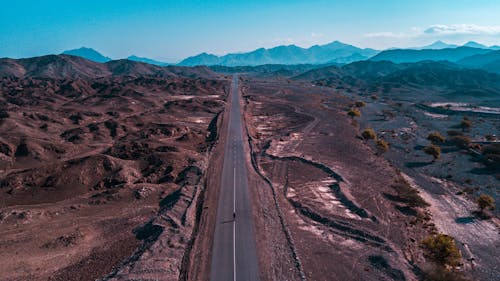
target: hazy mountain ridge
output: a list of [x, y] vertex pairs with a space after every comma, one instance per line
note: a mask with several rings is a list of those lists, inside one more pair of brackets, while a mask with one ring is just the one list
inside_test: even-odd
[[[271, 65], [309, 65], [344, 64], [370, 59], [379, 61], [385, 60], [397, 63], [417, 62], [426, 60], [439, 61], [445, 60], [458, 63], [468, 67], [480, 68], [495, 72], [500, 71], [494, 59], [475, 63], [473, 59], [480, 58], [471, 56], [487, 54], [492, 51], [500, 50], [500, 46], [488, 46], [472, 41], [468, 42], [461, 46], [440, 41], [425, 46], [405, 49], [399, 48], [380, 51], [368, 48], [364, 49], [337, 41], [323, 45], [317, 45], [307, 48], [302, 48], [295, 45], [279, 46], [267, 49], [260, 48], [250, 52], [238, 53], [232, 53], [220, 56], [204, 53], [184, 59], [176, 65], [183, 66], [225, 66], [229, 67]], [[95, 62], [107, 62], [113, 60], [90, 48], [83, 47], [78, 49], [70, 50], [63, 53], [82, 57]], [[127, 60], [161, 66], [174, 65], [145, 57], [130, 55]], [[459, 63], [462, 59], [465, 63]], [[485, 64], [491, 64], [488, 68]]]
[[459, 64], [468, 67], [473, 68], [477, 68], [496, 73], [500, 73], [500, 50], [496, 51], [492, 51], [484, 54], [480, 54], [467, 57], [457, 62]]
[[437, 61], [447, 61], [456, 62], [467, 57], [480, 54], [484, 54], [492, 51], [488, 49], [473, 48], [471, 47], [459, 47], [457, 48], [452, 48], [440, 49], [436, 50], [432, 49], [415, 50], [411, 49], [397, 49], [384, 51], [374, 56], [369, 60], [378, 61], [389, 61], [397, 63], [410, 63], [424, 61], [428, 60]]
[[279, 46], [268, 49], [264, 48], [260, 48], [250, 52], [233, 54], [229, 54], [222, 56], [217, 56], [205, 53], [196, 56], [190, 57], [180, 62], [179, 65], [187, 66], [202, 65], [242, 66], [251, 66], [271, 64], [282, 64], [286, 65], [299, 64], [314, 64], [337, 63], [349, 63], [354, 61], [367, 59], [379, 52], [373, 49], [363, 49], [336, 41], [329, 44], [323, 45], [316, 45], [309, 48], [303, 48], [295, 45]]
[[169, 63], [163, 62], [152, 59], [151, 59], [144, 57], [139, 57], [134, 55], [130, 55], [132, 56], [127, 57], [127, 60], [135, 61], [140, 62], [146, 63], [154, 65], [163, 66], [172, 65]]

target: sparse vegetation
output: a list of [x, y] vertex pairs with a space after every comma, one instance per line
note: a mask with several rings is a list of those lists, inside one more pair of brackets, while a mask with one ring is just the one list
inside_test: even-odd
[[383, 153], [387, 151], [388, 151], [389, 147], [389, 143], [384, 140], [380, 139], [378, 141], [377, 139], [376, 145], [378, 149], [381, 153]]
[[486, 166], [491, 167], [494, 169], [500, 169], [500, 144], [496, 143], [492, 144], [490, 144], [483, 147], [483, 149], [482, 153], [484, 157], [484, 161], [483, 161]]
[[445, 138], [438, 132], [432, 132], [434, 133], [430, 133], [427, 138], [429, 140], [434, 144], [439, 144], [444, 142], [445, 140]]
[[419, 194], [418, 190], [409, 185], [404, 179], [400, 179], [391, 186], [396, 190], [396, 191], [401, 202], [406, 203], [407, 203], [409, 207], [418, 207], [423, 208], [429, 206], [429, 205]]
[[382, 114], [384, 118], [384, 120], [389, 120], [395, 117], [396, 116], [394, 112], [389, 110], [382, 110]]
[[461, 264], [461, 255], [453, 237], [445, 234], [441, 234], [432, 235], [422, 240], [421, 243], [422, 247], [424, 248], [426, 257], [441, 266], [457, 266]]
[[471, 279], [466, 278], [463, 273], [455, 270], [450, 270], [443, 267], [435, 266], [434, 267], [428, 268], [424, 270], [423, 271], [423, 281], [468, 281]]
[[491, 135], [490, 133], [490, 135], [486, 135], [485, 138], [487, 141], [494, 141], [496, 140], [496, 136], [495, 135]]
[[361, 111], [360, 113], [359, 109], [355, 108], [351, 108], [348, 112], [347, 114], [353, 119], [355, 118], [353, 117], [360, 117], [361, 115]]
[[460, 131], [456, 130], [450, 130], [448, 131], [447, 132], [448, 136], [452, 137], [453, 136], [461, 136], [464, 134]]
[[430, 145], [426, 147], [422, 150], [427, 154], [433, 156], [433, 160], [435, 161], [435, 160], [439, 159], [439, 158], [441, 154], [441, 148], [438, 146], [434, 145]]
[[362, 133], [362, 137], [366, 140], [372, 139], [376, 139], [377, 137], [377, 136], [375, 132], [372, 128], [366, 128]]
[[457, 146], [457, 147], [465, 149], [468, 148], [471, 142], [470, 138], [468, 136], [460, 135], [455, 135], [457, 136], [453, 136], [447, 139], [447, 143]]
[[477, 199], [476, 201], [478, 205], [480, 213], [483, 217], [490, 217], [486, 214], [486, 210], [491, 210], [495, 209], [495, 202], [493, 198], [489, 195], [485, 194], [481, 194]]
[[356, 101], [355, 104], [356, 107], [360, 108], [366, 106], [366, 103], [362, 101]]
[[460, 124], [460, 126], [462, 129], [462, 131], [469, 130], [472, 126], [472, 121], [465, 116], [464, 116]]

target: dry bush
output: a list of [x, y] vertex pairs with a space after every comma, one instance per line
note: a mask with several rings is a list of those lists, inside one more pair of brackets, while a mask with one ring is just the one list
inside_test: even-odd
[[432, 267], [423, 269], [422, 280], [425, 281], [469, 281], [470, 279], [465, 276], [462, 272], [455, 271], [453, 270], [449, 270], [443, 267], [434, 266]]
[[476, 201], [480, 210], [482, 213], [486, 210], [488, 209], [493, 210], [495, 207], [495, 200], [489, 195], [485, 194], [481, 194], [477, 199]]
[[388, 151], [389, 147], [389, 143], [384, 140], [380, 139], [378, 141], [377, 139], [376, 145], [379, 151], [383, 153], [387, 151]]
[[450, 130], [448, 131], [447, 132], [448, 136], [452, 137], [455, 136], [462, 136], [463, 134], [463, 132], [456, 130]]
[[437, 264], [441, 266], [459, 266], [461, 263], [461, 255], [453, 237], [445, 234], [438, 234], [429, 236], [421, 241], [421, 244], [425, 251], [425, 256]]
[[362, 137], [366, 140], [372, 139], [376, 139], [377, 137], [377, 136], [375, 132], [372, 128], [366, 128], [362, 133]]
[[465, 149], [469, 147], [471, 140], [468, 136], [460, 135], [462, 136], [454, 136], [450, 137], [447, 139], [447, 143], [457, 146], [457, 147]]
[[355, 108], [351, 108], [348, 112], [347, 114], [352, 118], [356, 117], [360, 117], [361, 115], [361, 111], [360, 113], [359, 109]]
[[441, 153], [441, 148], [438, 146], [434, 145], [430, 145], [426, 147], [423, 150], [425, 153], [430, 155], [434, 157], [432, 158], [435, 160], [439, 158]]
[[467, 130], [471, 128], [472, 126], [472, 121], [470, 120], [466, 117], [464, 117], [461, 121], [460, 126], [462, 129], [463, 130]]
[[407, 204], [411, 207], [418, 207], [423, 208], [429, 206], [429, 205], [419, 194], [418, 190], [409, 185], [408, 182], [403, 179], [401, 179], [392, 185], [392, 186], [396, 191], [401, 201]]
[[427, 139], [433, 143], [433, 144], [437, 144], [442, 143], [445, 141], [445, 137], [444, 137], [438, 132], [433, 132], [428, 135]]
[[362, 101], [356, 101], [355, 104], [355, 106], [359, 108], [362, 107], [366, 106], [366, 103]]

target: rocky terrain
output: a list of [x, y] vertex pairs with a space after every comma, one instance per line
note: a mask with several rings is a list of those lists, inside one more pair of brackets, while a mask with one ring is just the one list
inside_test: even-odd
[[[198, 67], [162, 66], [127, 60], [99, 63], [68, 55], [53, 55], [26, 59], [0, 59], [0, 280], [207, 280], [209, 272], [228, 118], [229, 74], [239, 73], [243, 108], [246, 159], [261, 280], [332, 280], [405, 280], [494, 280], [499, 274], [499, 181], [500, 75], [483, 70], [468, 68], [449, 62], [396, 63], [388, 61], [362, 61], [344, 65], [268, 65], [241, 67]], [[439, 233], [450, 235], [459, 255], [453, 263], [437, 266], [422, 242]], [[496, 208], [480, 210], [475, 201], [482, 195], [491, 197]]]
[[207, 69], [178, 67], [164, 68], [123, 60], [100, 64], [70, 56], [62, 55], [20, 60], [2, 59], [0, 85], [0, 253], [0, 280], [93, 280], [99, 278], [114, 280], [128, 280], [134, 277], [176, 279], [181, 273], [183, 260], [196, 220], [196, 210], [211, 149], [217, 138], [219, 114], [224, 108], [229, 82]]
[[[389, 146], [383, 157], [396, 167], [430, 205], [429, 210], [438, 231], [446, 233], [455, 238], [464, 258], [472, 259], [472, 265], [465, 261], [463, 270], [473, 278], [480, 280], [494, 280], [499, 273], [495, 266], [499, 261], [496, 254], [500, 246], [498, 211], [500, 197], [498, 149], [500, 95], [499, 76], [485, 71], [465, 69], [450, 63], [423, 62], [414, 64], [396, 64], [389, 62], [360, 62], [344, 66], [312, 70], [295, 78], [299, 81], [312, 81], [317, 86], [327, 86], [352, 102], [343, 108], [346, 113], [353, 107], [359, 107], [360, 117], [354, 117], [353, 123], [361, 133], [366, 129], [373, 129], [375, 138], [386, 142]], [[475, 201], [484, 194], [492, 197], [496, 203], [495, 210], [489, 210], [491, 218], [486, 220], [477, 214], [479, 208]], [[424, 152], [429, 145], [439, 146], [439, 154], [434, 158]], [[376, 141], [365, 141], [373, 148], [377, 148]], [[431, 135], [438, 135], [439, 139], [431, 138]]]
[[[264, 81], [249, 80], [245, 83], [246, 115], [256, 169], [268, 183], [260, 188], [271, 189], [289, 236], [289, 244], [296, 255], [297, 269], [306, 280], [328, 280], [330, 275], [345, 280], [400, 280], [415, 279], [415, 265], [422, 262], [417, 242], [426, 235], [430, 226], [424, 209], [410, 207], [405, 203], [390, 201], [391, 196], [397, 196], [398, 185], [404, 182], [399, 172], [378, 156], [360, 140], [356, 139], [356, 131], [342, 110], [349, 100], [327, 89], [315, 89], [299, 84], [280, 84]], [[406, 210], [412, 210], [416, 215], [409, 215]], [[294, 278], [300, 280], [300, 274]], [[336, 101], [330, 105], [329, 100]]]

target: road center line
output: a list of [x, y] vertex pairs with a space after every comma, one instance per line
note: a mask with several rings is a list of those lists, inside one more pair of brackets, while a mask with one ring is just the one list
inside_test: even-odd
[[235, 255], [236, 250], [235, 245], [236, 245], [235, 240], [235, 227], [236, 223], [235, 216], [235, 203], [236, 183], [236, 167], [235, 165], [233, 172], [233, 281], [236, 281], [236, 253]]

